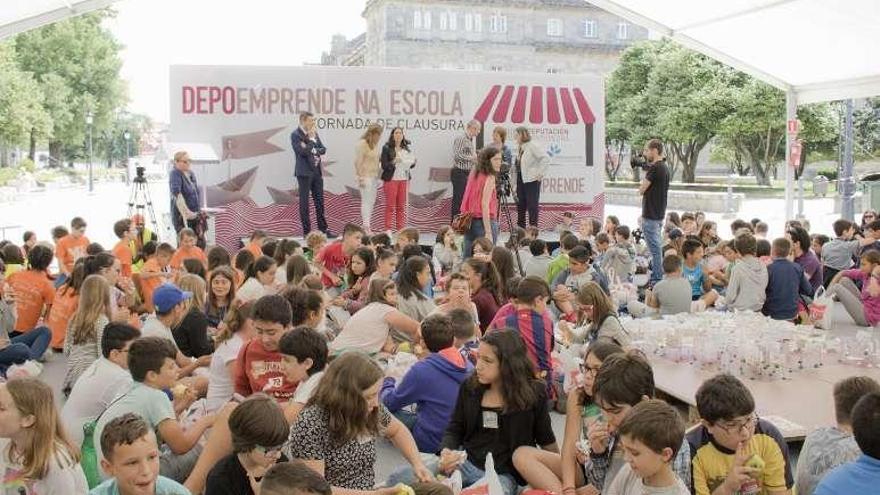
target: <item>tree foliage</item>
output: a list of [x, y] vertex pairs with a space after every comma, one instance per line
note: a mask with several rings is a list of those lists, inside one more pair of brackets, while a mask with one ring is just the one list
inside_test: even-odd
[[48, 135], [51, 129], [51, 118], [42, 105], [42, 101], [45, 97], [39, 85], [30, 73], [21, 70], [17, 65], [14, 47], [8, 43], [0, 43], [0, 146], [7, 147], [23, 145], [33, 132], [44, 136]]
[[[623, 143], [639, 148], [649, 138], [659, 138], [664, 142], [672, 171], [680, 168], [683, 182], [695, 182], [698, 154], [708, 143], [713, 142], [721, 147], [716, 156], [722, 156], [732, 161], [732, 169], [744, 175], [753, 172], [759, 184], [769, 184], [778, 164], [785, 156], [785, 101], [782, 91], [670, 41], [640, 42], [625, 51], [620, 64], [608, 80], [606, 97], [607, 137], [609, 149], [622, 149]], [[835, 116], [830, 104], [802, 105], [797, 111], [802, 123], [800, 136], [805, 145], [804, 160], [808, 151], [835, 146]]]
[[[58, 161], [82, 155], [86, 136], [86, 114], [91, 111], [93, 115], [93, 135], [99, 135], [110, 128], [116, 119], [117, 110], [126, 103], [126, 86], [119, 76], [122, 63], [119, 53], [121, 46], [110, 32], [102, 26], [102, 20], [113, 12], [107, 10], [74, 17], [20, 34], [13, 39], [19, 67], [33, 76], [46, 96], [43, 107], [50, 116], [52, 127], [48, 134], [50, 153]], [[34, 132], [33, 141], [43, 137]]]

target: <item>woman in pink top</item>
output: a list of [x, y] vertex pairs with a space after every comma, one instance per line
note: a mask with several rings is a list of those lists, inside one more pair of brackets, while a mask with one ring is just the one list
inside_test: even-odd
[[493, 244], [498, 236], [498, 224], [497, 220], [498, 208], [498, 201], [496, 193], [496, 175], [500, 170], [502, 162], [502, 154], [500, 150], [489, 146], [481, 151], [476, 165], [468, 178], [461, 207], [461, 214], [470, 213], [473, 217], [470, 229], [464, 236], [463, 247], [463, 257], [468, 258], [472, 256], [472, 247], [475, 239], [486, 236], [491, 232]]

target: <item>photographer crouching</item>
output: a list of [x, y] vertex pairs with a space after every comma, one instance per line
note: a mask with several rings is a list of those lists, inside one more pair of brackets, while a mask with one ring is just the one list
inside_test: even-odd
[[632, 157], [631, 162], [632, 169], [639, 168], [646, 172], [639, 185], [639, 194], [643, 196], [642, 205], [642, 228], [646, 242], [651, 254], [651, 266], [650, 287], [660, 281], [663, 275], [662, 264], [662, 229], [667, 207], [667, 196], [670, 182], [669, 171], [663, 152], [662, 142], [658, 139], [651, 139], [646, 144], [643, 152]]

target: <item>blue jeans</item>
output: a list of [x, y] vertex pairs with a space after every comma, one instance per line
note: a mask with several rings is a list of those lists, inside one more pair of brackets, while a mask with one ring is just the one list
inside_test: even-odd
[[652, 284], [660, 281], [663, 277], [662, 260], [662, 239], [661, 235], [662, 229], [662, 220], [653, 220], [643, 218], [643, 230], [645, 239], [651, 254], [651, 268], [650, 281]]
[[396, 412], [392, 414], [405, 425], [411, 433], [417, 421], [418, 417], [416, 413], [403, 409], [401, 409]]
[[21, 364], [28, 360], [36, 360], [42, 357], [49, 345], [51, 338], [51, 333], [48, 327], [42, 326], [16, 336], [10, 339], [10, 345], [3, 349], [0, 349], [0, 369], [4, 370], [13, 364]]
[[[462, 475], [462, 484], [463, 488], [467, 488], [483, 478], [485, 472], [477, 467], [469, 461], [465, 461], [458, 469]], [[397, 470], [390, 475], [386, 484], [388, 486], [393, 486], [398, 483], [411, 484], [417, 481], [411, 467], [407, 466]], [[507, 474], [499, 474], [498, 477], [503, 489], [504, 495], [515, 495], [518, 490], [518, 486], [514, 476]], [[439, 473], [439, 457], [434, 456], [433, 460], [426, 462], [426, 467], [435, 475]]]
[[[474, 217], [472, 220], [470, 229], [464, 236], [462, 250], [462, 257], [466, 259], [472, 256], [473, 242], [478, 238], [486, 236], [486, 234], [483, 223], [483, 219]], [[490, 220], [493, 245], [497, 240], [499, 227], [497, 220]]]

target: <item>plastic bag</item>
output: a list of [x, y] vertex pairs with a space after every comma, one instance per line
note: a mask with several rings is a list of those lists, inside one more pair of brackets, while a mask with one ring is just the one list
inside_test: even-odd
[[827, 330], [831, 330], [833, 325], [834, 301], [830, 295], [826, 295], [824, 287], [820, 287], [816, 292], [813, 301], [809, 306], [809, 316], [815, 328]]
[[577, 345], [567, 348], [562, 348], [558, 353], [558, 361], [560, 365], [560, 373], [563, 378], [563, 390], [566, 395], [574, 388], [579, 387], [582, 383], [582, 379], [580, 371], [580, 366], [581, 360], [579, 357], [581, 346]]
[[461, 491], [461, 495], [504, 495], [503, 488], [497, 473], [494, 468], [494, 461], [491, 453], [486, 455], [485, 464], [485, 473], [483, 477], [473, 484]]

